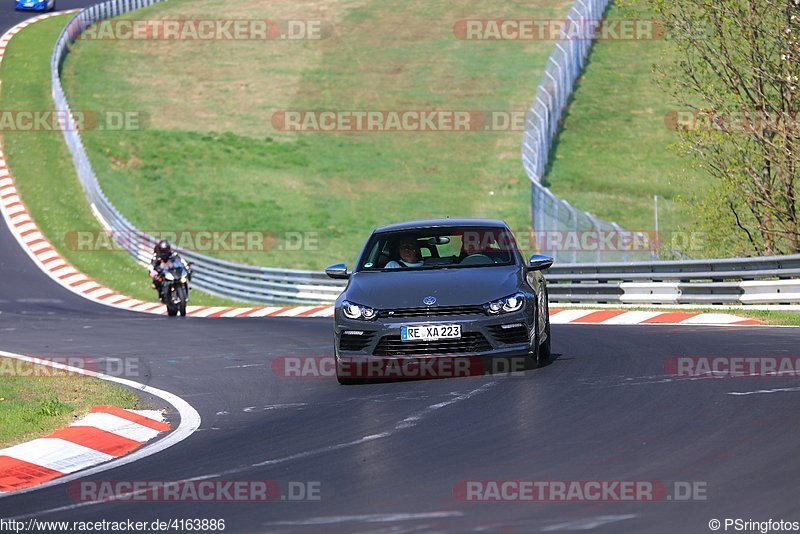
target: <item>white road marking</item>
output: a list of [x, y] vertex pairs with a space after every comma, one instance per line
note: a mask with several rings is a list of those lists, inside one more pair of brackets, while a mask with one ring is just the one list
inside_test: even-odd
[[[180, 422], [176, 428], [162, 439], [148, 444], [128, 455], [113, 460], [98, 466], [64, 476], [38, 486], [0, 495], [0, 499], [12, 495], [17, 495], [39, 490], [44, 488], [64, 484], [82, 478], [87, 477], [125, 465], [150, 456], [167, 449], [181, 442], [190, 436], [200, 427], [201, 418], [198, 412], [182, 398], [169, 392], [126, 379], [94, 372], [66, 365], [56, 362], [0, 351], [0, 356], [73, 372], [79, 374], [93, 377], [125, 386], [144, 393], [156, 396], [172, 406], [179, 413]], [[97, 504], [94, 502], [69, 505], [51, 510], [39, 511], [32, 515], [37, 516], [79, 507], [85, 504]]]
[[641, 323], [647, 320], [662, 314], [664, 312], [630, 311], [604, 321], [603, 324], [626, 325], [632, 325]]
[[63, 473], [73, 473], [89, 466], [96, 465], [114, 459], [113, 456], [58, 438], [40, 438], [11, 447], [0, 450], [0, 456], [5, 456], [13, 458]]
[[[388, 437], [392, 434], [388, 432], [384, 432], [378, 434], [368, 435], [358, 439], [351, 441], [302, 452], [280, 458], [267, 460], [252, 465], [251, 467], [258, 467], [275, 465], [299, 459], [339, 450], [353, 446], [360, 445], [372, 441]], [[239, 468], [231, 471], [232, 472], [237, 472], [244, 469]], [[229, 474], [229, 471], [222, 474]], [[223, 476], [221, 474], [216, 476]]]
[[588, 530], [611, 523], [627, 520], [638, 516], [635, 514], [627, 514], [623, 515], [606, 515], [573, 520], [557, 524], [542, 528], [542, 531], [577, 530]]
[[160, 433], [158, 431], [131, 421], [111, 414], [103, 413], [90, 413], [83, 419], [74, 423], [69, 426], [88, 426], [93, 427], [142, 443], [146, 442], [156, 437]]
[[568, 324], [597, 311], [598, 310], [562, 310], [550, 315], [551, 324]]
[[308, 403], [288, 403], [286, 404], [282, 404], [268, 405], [260, 408], [254, 406], [245, 408], [243, 411], [247, 413], [250, 413], [258, 411], [269, 411], [274, 410], [291, 408], [308, 406]]
[[760, 394], [766, 394], [784, 392], [795, 392], [800, 391], [800, 387], [792, 387], [790, 388], [786, 388], [766, 389], [750, 391], [742, 392], [728, 392], [728, 395], [738, 396], [742, 396]]
[[681, 321], [681, 324], [729, 324], [746, 320], [745, 318], [729, 314], [713, 313], [703, 313]]
[[447, 401], [431, 405], [424, 409], [409, 416], [395, 425], [395, 429], [403, 429], [415, 426], [421, 421], [435, 411], [450, 405], [470, 398], [484, 392], [497, 384], [497, 382], [489, 382], [474, 390], [457, 396]]
[[267, 523], [269, 525], [280, 526], [303, 526], [320, 525], [337, 524], [353, 522], [370, 523], [439, 519], [464, 516], [463, 512], [453, 511], [439, 511], [435, 512], [409, 513], [394, 513], [355, 515], [332, 516], [326, 516], [294, 521], [282, 521]]

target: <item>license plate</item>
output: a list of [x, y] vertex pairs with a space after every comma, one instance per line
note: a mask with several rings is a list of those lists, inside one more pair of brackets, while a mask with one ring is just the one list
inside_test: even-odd
[[442, 339], [461, 339], [461, 325], [423, 325], [421, 326], [405, 326], [401, 327], [401, 341], [432, 341]]

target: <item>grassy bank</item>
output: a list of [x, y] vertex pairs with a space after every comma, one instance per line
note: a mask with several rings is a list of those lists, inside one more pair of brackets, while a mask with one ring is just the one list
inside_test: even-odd
[[[297, 4], [288, 0], [243, 2], [233, 5], [210, 0], [175, 0], [138, 13], [135, 18], [224, 19], [321, 19], [333, 29], [325, 39], [305, 41], [80, 41], [64, 65], [67, 93], [77, 109], [142, 111], [150, 116], [144, 129], [126, 132], [90, 131], [85, 137], [90, 157], [110, 198], [138, 226], [145, 229], [261, 230], [276, 236], [275, 247], [267, 252], [214, 253], [232, 261], [271, 266], [318, 269], [340, 260], [351, 263], [367, 235], [375, 226], [406, 219], [449, 216], [501, 217], [518, 229], [530, 223], [530, 187], [520, 165], [521, 131], [435, 132], [287, 132], [273, 126], [272, 115], [283, 110], [439, 110], [526, 111], [553, 42], [500, 42], [459, 40], [452, 27], [458, 19], [512, 17], [556, 18], [565, 15], [571, 2], [538, 0], [521, 5], [511, 0], [434, 2], [419, 0], [390, 3], [380, 0], [347, 0]], [[309, 234], [309, 246], [293, 251], [286, 235]]]
[[[654, 194], [659, 196], [660, 230], [665, 233], [691, 229], [693, 216], [690, 208], [679, 200], [695, 193], [702, 193], [705, 187], [705, 176], [669, 148], [678, 141], [677, 134], [666, 127], [664, 119], [667, 113], [678, 108], [657, 84], [653, 66], [665, 55], [671, 53], [668, 44], [661, 40], [621, 41], [606, 40], [596, 42], [587, 68], [578, 85], [560, 133], [551, 168], [546, 178], [553, 192], [582, 210], [589, 211], [604, 219], [615, 221], [626, 229], [646, 231], [654, 229]], [[651, 13], [612, 6], [606, 15], [608, 19], [652, 19]], [[691, 255], [702, 255], [702, 250], [692, 250]]]
[[[71, 158], [61, 133], [57, 131], [18, 131], [8, 130], [0, 133], [7, 161], [23, 199], [37, 225], [63, 256], [78, 269], [90, 277], [127, 295], [145, 300], [155, 300], [155, 292], [151, 290], [147, 272], [123, 252], [85, 251], [75, 250], [75, 240], [69, 238], [77, 231], [100, 231], [101, 227], [92, 214], [76, 175]], [[53, 110], [50, 86], [50, 59], [54, 42], [70, 15], [64, 15], [36, 23], [15, 36], [8, 45], [0, 70], [2, 89], [0, 93], [0, 110]], [[221, 301], [196, 291], [193, 295], [193, 303], [215, 305]]]
[[8, 358], [0, 357], [0, 419], [3, 423], [0, 427], [0, 448], [42, 436], [67, 425], [76, 418], [88, 413], [92, 406], [111, 405], [130, 409], [138, 407], [139, 400], [132, 392], [98, 379], [77, 375]]

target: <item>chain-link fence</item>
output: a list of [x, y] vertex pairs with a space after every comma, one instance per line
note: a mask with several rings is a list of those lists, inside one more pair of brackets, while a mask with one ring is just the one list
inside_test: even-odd
[[[553, 256], [557, 261], [571, 263], [644, 260], [652, 259], [652, 246], [641, 246], [651, 241], [650, 236], [641, 234], [619, 238], [619, 234], [627, 234], [616, 223], [604, 221], [575, 208], [565, 200], [560, 199], [541, 183], [546, 172], [553, 142], [557, 135], [562, 115], [588, 57], [593, 41], [585, 38], [569, 39], [565, 38], [557, 42], [549, 58], [534, 100], [527, 116], [522, 148], [523, 166], [532, 184], [532, 222], [540, 252]], [[569, 12], [565, 26], [587, 27], [589, 23], [601, 20], [610, 0], [577, 0]], [[602, 247], [603, 238], [616, 235], [614, 242], [636, 243], [637, 247]], [[584, 246], [588, 241], [596, 246]]]
[[[616, 224], [599, 220], [587, 213], [578, 211], [567, 202], [556, 197], [541, 184], [553, 141], [557, 133], [560, 119], [576, 80], [580, 74], [592, 44], [590, 40], [564, 40], [558, 42], [548, 62], [535, 98], [527, 117], [522, 153], [523, 165], [532, 183], [533, 227], [538, 234], [553, 232], [561, 237], [566, 232], [611, 232], [621, 230]], [[185, 257], [194, 264], [194, 286], [213, 294], [235, 300], [268, 303], [290, 302], [301, 304], [332, 302], [344, 286], [342, 282], [328, 279], [322, 272], [264, 268], [231, 263], [191, 251], [181, 250]], [[96, 217], [122, 248], [129, 252], [138, 262], [145, 263], [149, 258], [156, 239], [137, 229], [113, 206], [102, 191], [76, 128], [64, 128], [63, 133], [81, 183]], [[55, 46], [51, 67], [53, 97], [56, 110], [69, 115], [70, 110], [60, 79], [60, 69], [70, 46], [88, 26], [99, 21], [155, 4], [164, 0], [111, 0], [83, 9], [64, 28]], [[538, 239], [540, 251], [554, 255], [558, 261], [567, 263], [642, 260], [642, 252], [587, 251], [560, 245], [552, 247], [553, 239]], [[567, 17], [574, 22], [600, 20], [609, 0], [577, 0]]]
[[[268, 268], [236, 264], [194, 252], [181, 249], [182, 255], [192, 263], [194, 272], [193, 281], [194, 286], [209, 293], [230, 299], [249, 302], [274, 303], [313, 304], [334, 301], [345, 285], [340, 281], [330, 279], [320, 272]], [[146, 264], [151, 257], [156, 238], [139, 230], [118, 211], [103, 193], [82, 142], [78, 129], [71, 126], [63, 129], [63, 134], [74, 163], [78, 176], [94, 214], [105, 230], [109, 232], [117, 244], [141, 264]], [[71, 116], [70, 108], [64, 93], [60, 78], [60, 69], [70, 46], [88, 26], [92, 23], [152, 5], [164, 0], [112, 0], [92, 6], [81, 11], [67, 24], [56, 43], [51, 63], [51, 79], [55, 109], [65, 116]], [[143, 284], [147, 282], [143, 272]]]

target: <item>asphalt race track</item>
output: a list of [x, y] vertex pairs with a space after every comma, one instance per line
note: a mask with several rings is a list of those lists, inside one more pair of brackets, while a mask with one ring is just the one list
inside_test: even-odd
[[[43, 520], [137, 520], [192, 518], [226, 519], [227, 532], [306, 530], [380, 532], [497, 530], [508, 532], [592, 530], [596, 532], [707, 532], [710, 519], [799, 520], [800, 461], [797, 456], [800, 416], [800, 386], [788, 378], [684, 379], [667, 376], [664, 363], [671, 356], [800, 356], [800, 331], [793, 329], [644, 326], [553, 326], [554, 362], [520, 376], [493, 376], [342, 387], [332, 378], [282, 378], [273, 373], [270, 363], [281, 356], [332, 356], [330, 319], [171, 319], [111, 309], [83, 300], [50, 281], [25, 255], [4, 225], [0, 230], [0, 350], [35, 355], [138, 359], [141, 375], [132, 379], [175, 393], [191, 403], [204, 419], [200, 430], [185, 441], [161, 453], [97, 476], [96, 480], [168, 481], [198, 478], [319, 482], [322, 489], [320, 501], [256, 503], [142, 503], [118, 502], [84, 505], [69, 497], [64, 485], [0, 499], [0, 517], [36, 517]], [[705, 484], [706, 500], [646, 502], [464, 502], [454, 497], [454, 489], [465, 480], [624, 480], [691, 481]], [[14, 14], [8, 1], [0, 15], [3, 31], [29, 15]], [[59, 1], [60, 10], [91, 3]], [[739, 396], [731, 393], [783, 389]]]

